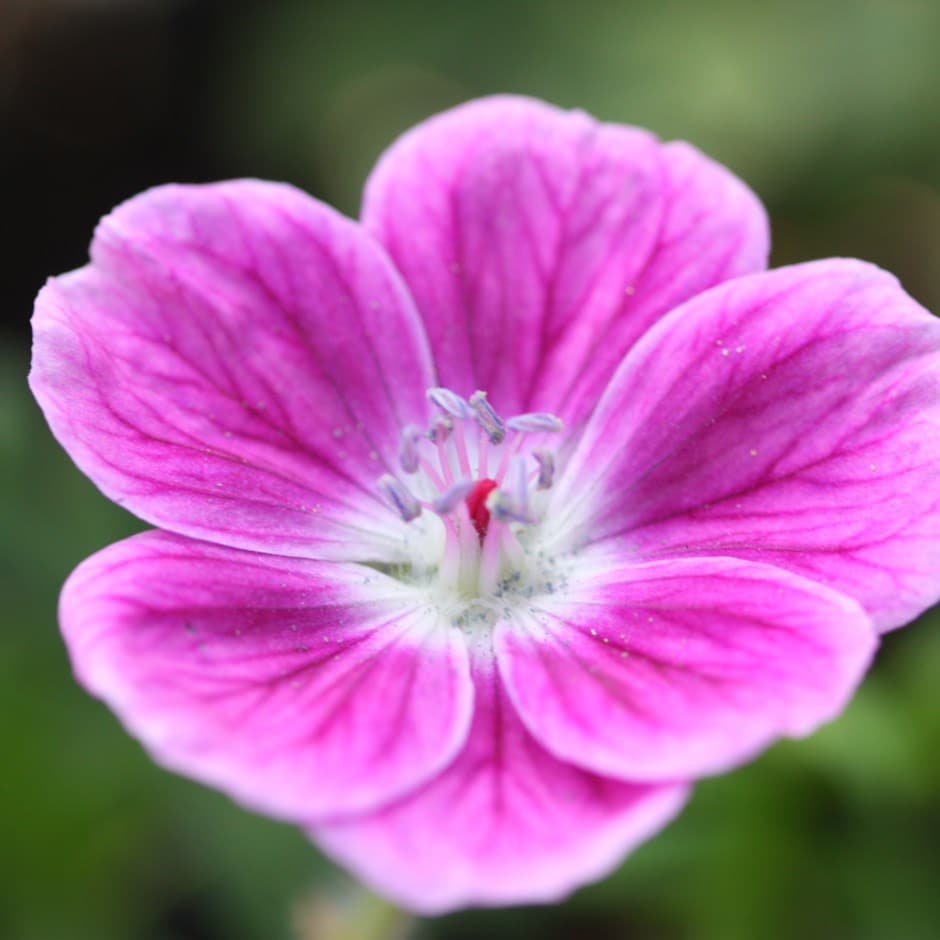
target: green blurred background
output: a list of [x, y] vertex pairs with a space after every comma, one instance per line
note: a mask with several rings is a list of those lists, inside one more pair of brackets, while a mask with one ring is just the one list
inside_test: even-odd
[[[940, 4], [931, 0], [659, 2], [394, 2], [82, 0], [0, 1], [0, 189], [6, 241], [1, 269], [0, 438], [1, 532], [0, 589], [6, 617], [0, 640], [0, 939], [8, 940], [272, 940], [297, 937], [320, 899], [343, 897], [348, 885], [295, 830], [248, 814], [212, 792], [155, 768], [105, 709], [74, 685], [54, 621], [58, 587], [80, 558], [141, 526], [95, 492], [52, 441], [25, 388], [31, 299], [46, 275], [79, 266], [96, 219], [124, 197], [155, 183], [248, 175], [289, 180], [354, 214], [363, 177], [381, 149], [400, 131], [433, 111], [490, 91], [525, 92], [694, 142], [744, 177], [765, 198], [774, 224], [776, 264], [826, 255], [858, 255], [896, 271], [915, 298], [940, 311], [940, 63]], [[940, 617], [934, 614], [886, 640], [878, 664], [845, 717], [807, 741], [784, 743], [739, 772], [702, 783], [686, 814], [609, 878], [556, 907], [465, 913], [417, 925], [424, 938], [889, 938], [935, 940], [940, 931]]]

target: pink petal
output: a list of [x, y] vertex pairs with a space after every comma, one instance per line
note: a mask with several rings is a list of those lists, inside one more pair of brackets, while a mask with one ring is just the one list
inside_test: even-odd
[[623, 567], [576, 581], [562, 600], [530, 608], [530, 614], [498, 625], [495, 642], [501, 674], [526, 726], [554, 755], [599, 773], [631, 780], [664, 780], [695, 777], [724, 770], [752, 756], [780, 735], [804, 735], [841, 712], [867, 667], [876, 644], [874, 630], [861, 608], [847, 597], [774, 567], [729, 559], [687, 559]]
[[556, 411], [573, 427], [587, 415], [625, 352], [656, 319], [680, 302], [724, 279], [765, 267], [768, 247], [767, 223], [759, 201], [739, 180], [686, 144], [661, 145], [649, 133], [630, 127], [600, 124], [581, 112], [566, 112], [526, 98], [498, 97], [475, 101], [427, 121], [402, 137], [381, 159], [366, 187], [362, 221], [386, 246], [411, 287], [427, 325], [442, 382], [462, 393], [483, 388], [496, 407], [506, 413], [534, 410]]
[[836, 588], [861, 602], [882, 630], [902, 625], [940, 596], [940, 323], [908, 297], [890, 275], [862, 262], [832, 260], [773, 271], [726, 284], [685, 305], [651, 331], [633, 351], [612, 382], [557, 490], [554, 537], [569, 542], [603, 542], [610, 550], [642, 559], [684, 556], [723, 555], [772, 563]]
[[463, 635], [427, 613], [401, 585], [363, 565], [312, 562], [244, 552], [159, 532], [149, 532], [116, 544], [83, 563], [67, 582], [60, 605], [62, 627], [79, 680], [93, 693], [105, 700], [160, 764], [217, 787], [255, 809], [296, 820], [319, 814], [369, 809], [387, 802], [437, 772], [451, 760], [467, 735], [473, 695]]
[[393, 558], [403, 525], [381, 500], [374, 483], [395, 457], [401, 425], [425, 416], [424, 389], [434, 382], [425, 337], [410, 297], [384, 253], [357, 225], [289, 186], [243, 181], [206, 186], [166, 186], [132, 199], [103, 220], [92, 243], [92, 265], [51, 281], [37, 299], [32, 387], [57, 437], [83, 471], [108, 495], [144, 519], [168, 529], [236, 546], [286, 554], [338, 558]]
[[368, 816], [333, 821], [316, 826], [312, 834], [327, 852], [372, 886], [405, 907], [428, 915], [470, 905], [498, 905], [553, 901], [612, 870], [630, 850], [664, 826], [681, 809], [688, 792], [684, 785], [648, 786], [622, 783], [589, 774], [553, 758], [524, 730], [491, 664], [480, 657], [475, 666], [476, 704], [474, 720], [466, 748], [448, 769], [418, 792], [395, 805]]

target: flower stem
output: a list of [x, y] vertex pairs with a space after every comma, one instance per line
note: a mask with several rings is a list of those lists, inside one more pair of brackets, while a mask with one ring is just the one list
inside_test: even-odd
[[415, 921], [413, 916], [358, 885], [351, 885], [330, 892], [322, 890], [302, 902], [295, 911], [294, 925], [296, 940], [410, 940]]

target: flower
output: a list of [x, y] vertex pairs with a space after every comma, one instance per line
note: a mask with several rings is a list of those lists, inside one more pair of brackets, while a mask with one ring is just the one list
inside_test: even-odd
[[739, 765], [781, 735], [804, 735], [842, 710], [869, 663], [879, 633], [902, 625], [939, 598], [940, 325], [881, 270], [854, 260], [830, 260], [764, 272], [769, 238], [762, 206], [741, 182], [690, 146], [516, 97], [470, 103], [420, 125], [391, 146], [368, 181], [361, 225], [288, 186], [252, 181], [156, 188], [123, 204], [98, 226], [88, 266], [49, 282], [37, 299], [32, 387], [55, 435], [82, 470], [112, 499], [158, 528], [109, 547], [81, 564], [63, 589], [60, 620], [79, 681], [108, 703], [159, 763], [217, 787], [251, 808], [303, 824], [328, 853], [399, 903], [428, 914], [463, 905], [549, 901], [606, 872], [678, 812], [694, 779]]

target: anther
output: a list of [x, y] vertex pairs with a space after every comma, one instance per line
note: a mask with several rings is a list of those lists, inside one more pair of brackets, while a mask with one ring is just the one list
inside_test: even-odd
[[390, 474], [384, 474], [377, 482], [378, 488], [385, 499], [400, 515], [404, 521], [408, 522], [418, 517], [421, 513], [421, 507], [418, 501], [402, 482]]
[[554, 454], [550, 451], [543, 449], [537, 449], [532, 451], [532, 455], [538, 465], [537, 489], [542, 490], [550, 489], [552, 487], [555, 469], [555, 461]]
[[473, 482], [469, 480], [460, 480], [450, 486], [434, 500], [431, 505], [435, 512], [441, 514], [446, 514], [450, 512], [466, 498], [474, 486]]
[[431, 422], [427, 434], [430, 441], [435, 444], [439, 444], [445, 442], [449, 437], [453, 429], [453, 420], [447, 415], [441, 415], [436, 415]]
[[456, 418], [465, 419], [472, 416], [471, 408], [466, 400], [448, 389], [440, 387], [431, 387], [426, 393], [429, 400], [444, 412]]
[[490, 497], [488, 505], [493, 515], [501, 521], [512, 521], [531, 524], [534, 520], [529, 506], [528, 475], [524, 457], [517, 455], [512, 458], [505, 482], [507, 486], [493, 493]]
[[418, 444], [424, 436], [421, 428], [413, 424], [408, 424], [402, 429], [399, 448], [399, 462], [404, 472], [410, 475], [418, 471], [419, 463]]
[[526, 524], [530, 524], [535, 521], [526, 507], [520, 507], [506, 491], [496, 490], [489, 497], [486, 504], [487, 508], [493, 517], [502, 522], [516, 522]]
[[491, 443], [498, 444], [502, 442], [505, 437], [505, 424], [489, 403], [485, 391], [477, 390], [469, 397], [469, 404], [474, 416], [486, 433]]
[[554, 414], [541, 412], [523, 414], [511, 417], [506, 422], [506, 427], [515, 431], [533, 433], [541, 432], [556, 433], [562, 431], [564, 426], [562, 420]]

